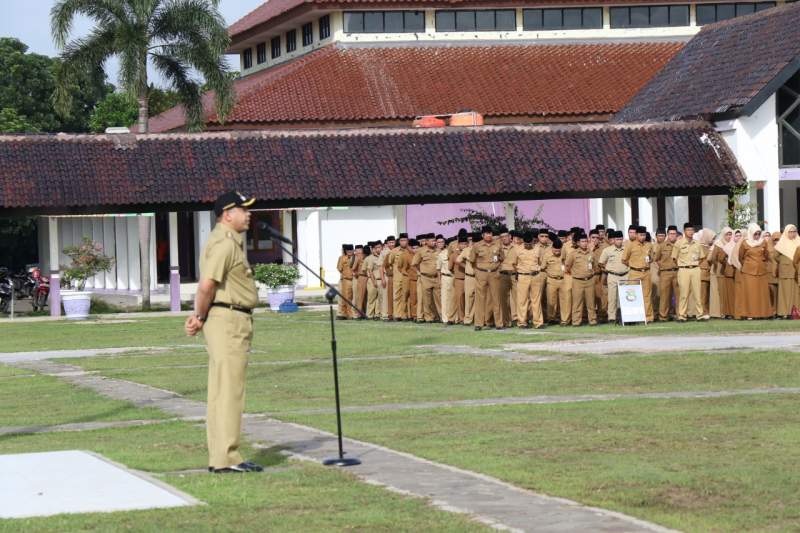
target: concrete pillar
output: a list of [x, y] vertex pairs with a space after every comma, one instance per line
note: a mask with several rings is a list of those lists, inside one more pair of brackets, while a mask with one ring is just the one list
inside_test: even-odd
[[396, 227], [395, 235], [406, 232], [407, 206], [403, 205], [394, 206], [394, 213], [395, 217]]
[[199, 274], [199, 259], [203, 249], [213, 228], [215, 219], [212, 211], [200, 211], [194, 213], [195, 219], [195, 271]]
[[618, 229], [622, 231], [625, 235], [628, 227], [632, 224], [632, 211], [630, 198], [615, 198], [615, 207], [616, 213], [615, 220], [618, 226]]
[[764, 182], [763, 196], [764, 200], [764, 229], [772, 232], [780, 230], [781, 217], [780, 200], [780, 185], [777, 177]]
[[[293, 238], [292, 233], [292, 221], [294, 214], [294, 210], [284, 210], [281, 214], [281, 218], [282, 226], [280, 230], [283, 235], [291, 240]], [[284, 245], [286, 249], [281, 248], [282, 250], [282, 256], [284, 264], [289, 264], [294, 262], [291, 254], [285, 250], [292, 250], [288, 244], [282, 243], [276, 243], [276, 246], [281, 247], [282, 244]]]
[[116, 217], [114, 220], [114, 237], [116, 253], [115, 269], [116, 271], [116, 286], [117, 290], [129, 290], [128, 247], [128, 234], [127, 230], [128, 224], [128, 217]]
[[515, 202], [504, 202], [505, 214], [506, 225], [509, 230], [515, 230]]
[[727, 217], [727, 204], [728, 200], [727, 195], [708, 195], [702, 197], [702, 223], [704, 227], [712, 230], [718, 232], [726, 225]]
[[117, 289], [117, 275], [116, 271], [117, 267], [116, 246], [115, 217], [102, 217], [103, 235], [103, 244], [106, 255], [115, 256], [115, 260], [108, 272], [105, 273], [105, 278], [104, 285], [106, 289]]
[[50, 280], [50, 316], [57, 317], [61, 315], [60, 282], [60, 255], [59, 242], [58, 219], [54, 217], [48, 217], [48, 231], [49, 249], [48, 260], [50, 267], [50, 272], [49, 276]]
[[648, 197], [639, 197], [637, 199], [639, 218], [639, 225], [644, 225], [654, 236], [657, 223], [656, 216], [656, 199]]
[[176, 212], [169, 212], [168, 217], [169, 251], [170, 269], [169, 281], [170, 291], [170, 311], [177, 312], [181, 310], [180, 293], [180, 279], [179, 266], [178, 243], [178, 221]]
[[602, 198], [593, 198], [588, 200], [589, 208], [589, 223], [592, 229], [593, 228], [600, 224], [608, 226], [604, 216], [604, 203]]

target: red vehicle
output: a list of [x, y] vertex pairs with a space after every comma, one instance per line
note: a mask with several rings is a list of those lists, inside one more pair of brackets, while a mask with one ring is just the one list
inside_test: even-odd
[[49, 278], [42, 276], [41, 271], [39, 267], [33, 267], [28, 271], [35, 284], [31, 295], [33, 311], [44, 310], [47, 305], [50, 288]]

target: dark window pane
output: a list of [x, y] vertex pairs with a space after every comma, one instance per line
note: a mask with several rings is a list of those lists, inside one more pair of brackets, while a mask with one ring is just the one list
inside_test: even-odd
[[623, 7], [610, 7], [610, 20], [611, 28], [625, 28], [630, 26], [630, 21], [629, 8]]
[[757, 12], [774, 7], [776, 6], [775, 2], [763, 2], [755, 4], [755, 8], [756, 12]]
[[696, 5], [696, 14], [697, 24], [701, 25], [710, 24], [716, 22], [716, 5]]
[[689, 26], [689, 5], [680, 5], [678, 6], [669, 6], [669, 26]]
[[603, 25], [603, 13], [602, 8], [584, 8], [582, 15], [582, 28], [589, 29], [602, 29]]
[[650, 26], [656, 26], [661, 27], [669, 25], [669, 8], [666, 6], [654, 6], [650, 8]]
[[365, 12], [364, 17], [364, 24], [365, 32], [370, 33], [380, 33], [384, 32], [384, 23], [383, 12]]
[[388, 33], [401, 33], [404, 31], [403, 14], [402, 12], [394, 11], [387, 11], [384, 15], [384, 31]]
[[257, 63], [260, 64], [264, 63], [267, 59], [266, 54], [266, 43], [262, 43], [258, 45], [257, 46]]
[[542, 9], [523, 9], [523, 30], [528, 31], [537, 30], [542, 29]]
[[736, 6], [736, 16], [742, 16], [754, 13], [755, 11], [755, 5], [750, 3], [737, 3]]
[[800, 165], [800, 140], [791, 132], [786, 128], [781, 128], [781, 139], [782, 159], [781, 164], [786, 166], [791, 165]]
[[279, 57], [281, 54], [281, 41], [280, 37], [275, 37], [271, 39], [271, 56], [273, 59]]
[[344, 15], [344, 31], [347, 33], [360, 33], [364, 31], [364, 13], [360, 12], [345, 12]]
[[495, 29], [495, 12], [491, 10], [483, 10], [475, 12], [476, 24], [476, 29], [482, 31], [490, 31]]
[[423, 11], [406, 11], [404, 14], [404, 23], [406, 32], [425, 32], [425, 20]]
[[637, 28], [648, 27], [650, 24], [649, 14], [650, 8], [642, 6], [638, 6], [630, 8], [630, 27]]
[[717, 21], [727, 20], [735, 17], [735, 4], [717, 4]]
[[320, 40], [326, 39], [326, 38], [330, 37], [330, 15], [325, 15], [319, 18], [319, 32]]
[[435, 14], [436, 27], [436, 31], [445, 32], [450, 32], [455, 31], [456, 27], [455, 20], [455, 12], [451, 11], [437, 11]]
[[296, 30], [291, 30], [286, 33], [286, 47], [287, 53], [295, 51], [297, 47], [297, 35]]
[[502, 31], [512, 31], [516, 30], [516, 10], [497, 10], [495, 15], [496, 25], [496, 29]]
[[475, 18], [475, 11], [456, 11], [456, 31], [473, 31], [476, 29]]
[[307, 23], [302, 26], [302, 38], [303, 46], [310, 46], [313, 42], [313, 27], [312, 23]]
[[582, 20], [581, 9], [577, 8], [578, 9], [563, 9], [563, 29], [580, 29], [582, 24]]
[[560, 29], [563, 27], [562, 13], [562, 9], [543, 9], [543, 29], [549, 30]]
[[252, 67], [252, 49], [248, 48], [243, 53], [243, 66], [246, 70]]

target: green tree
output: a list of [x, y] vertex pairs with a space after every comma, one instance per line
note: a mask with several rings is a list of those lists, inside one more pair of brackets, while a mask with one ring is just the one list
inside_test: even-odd
[[[440, 225], [461, 224], [468, 223], [473, 232], [478, 232], [485, 226], [489, 226], [493, 229], [497, 229], [501, 226], [507, 225], [505, 214], [501, 215], [492, 214], [485, 211], [468, 208], [460, 210], [466, 214], [462, 216], [440, 221], [437, 223]], [[514, 228], [520, 231], [526, 231], [536, 228], [552, 229], [552, 227], [544, 221], [541, 215], [544, 207], [540, 206], [535, 214], [529, 219], [519, 212], [519, 208], [515, 204], [514, 209]]]
[[0, 109], [0, 133], [37, 133], [39, 130], [25, 117], [21, 117], [15, 109], [7, 107]]
[[95, 133], [102, 133], [109, 127], [129, 127], [136, 122], [138, 110], [136, 101], [129, 95], [125, 93], [114, 92], [109, 94], [101, 101], [96, 106], [90, 118], [89, 123], [90, 130]]
[[[68, 86], [83, 74], [99, 78], [108, 59], [117, 56], [120, 61], [119, 81], [123, 90], [137, 99], [139, 133], [148, 133], [148, 66], [152, 66], [177, 93], [184, 108], [190, 130], [203, 128], [203, 116], [201, 93], [201, 82], [193, 78], [192, 71], [199, 72], [214, 92], [216, 111], [222, 121], [233, 105], [233, 88], [224, 54], [230, 43], [225, 21], [218, 10], [219, 0], [58, 0], [51, 10], [51, 28], [56, 45], [61, 49], [62, 68], [58, 69], [55, 95], [56, 109], [66, 115], [73, 104]], [[150, 220], [140, 215], [139, 224], [143, 308], [150, 307], [150, 257], [149, 252]], [[87, 37], [68, 41], [74, 19], [81, 15], [93, 20], [96, 24]]]

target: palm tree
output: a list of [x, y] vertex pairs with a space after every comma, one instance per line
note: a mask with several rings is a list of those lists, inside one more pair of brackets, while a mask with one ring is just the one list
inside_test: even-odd
[[[199, 72], [215, 95], [216, 112], [222, 122], [233, 105], [232, 79], [223, 55], [230, 43], [225, 22], [218, 10], [219, 0], [59, 0], [51, 9], [51, 25], [54, 41], [61, 50], [61, 64], [56, 73], [57, 82], [54, 100], [59, 113], [66, 115], [71, 103], [68, 89], [81, 74], [90, 73], [98, 78], [104, 78], [103, 66], [108, 59], [117, 56], [120, 62], [119, 82], [126, 92], [137, 100], [139, 133], [148, 133], [148, 67], [152, 67], [177, 93], [185, 111], [190, 131], [203, 127], [202, 83], [194, 78], [193, 72]], [[149, 259], [150, 221], [145, 217], [139, 217], [141, 279], [144, 309], [150, 306], [150, 263]], [[95, 26], [87, 36], [68, 41], [74, 18], [81, 14], [95, 21]]]

